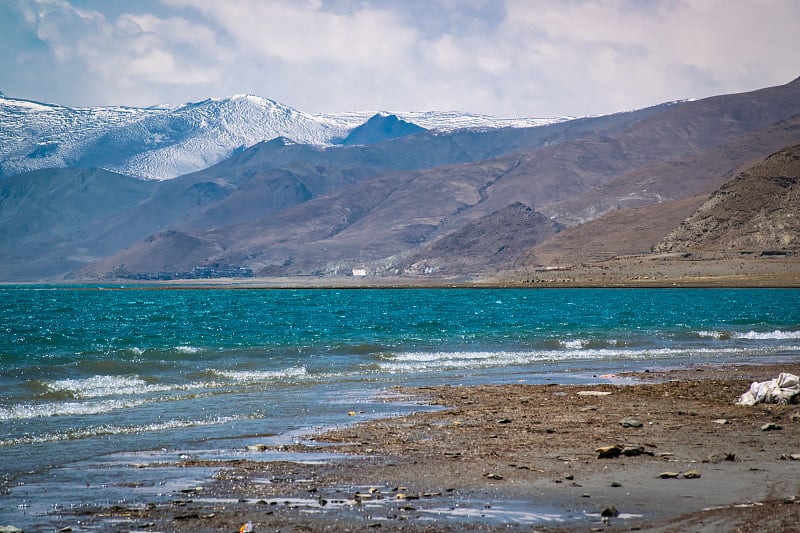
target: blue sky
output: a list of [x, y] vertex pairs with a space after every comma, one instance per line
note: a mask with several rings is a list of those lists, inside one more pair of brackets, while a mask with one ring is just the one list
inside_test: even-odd
[[245, 93], [267, 97], [307, 112], [335, 112], [353, 110], [459, 110], [507, 117], [584, 116], [638, 108], [666, 101], [745, 91], [789, 82], [800, 75], [800, 1], [791, 0], [136, 0], [0, 0], [0, 89], [8, 96], [76, 106], [174, 104]]

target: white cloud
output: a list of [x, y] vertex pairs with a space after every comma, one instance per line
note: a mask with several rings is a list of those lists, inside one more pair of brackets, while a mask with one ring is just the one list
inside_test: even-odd
[[417, 38], [415, 30], [403, 24], [392, 11], [365, 8], [348, 15], [322, 11], [320, 2], [241, 0], [234, 2], [211, 2], [203, 0], [164, 0], [170, 6], [195, 8], [221, 26], [241, 47], [247, 47], [249, 52], [291, 63], [306, 64], [318, 62], [373, 67], [384, 61], [403, 60]]
[[215, 32], [180, 17], [161, 18], [151, 14], [124, 14], [111, 21], [102, 12], [77, 8], [65, 0], [37, 0], [23, 3], [25, 21], [31, 25], [38, 39], [50, 48], [58, 73], [71, 72], [85, 81], [87, 94], [103, 94], [100, 100], [85, 104], [116, 104], [149, 105], [154, 101], [143, 99], [157, 97], [164, 92], [163, 88], [184, 85], [209, 85], [218, 80], [221, 75]]
[[273, 98], [307, 111], [339, 111], [351, 109], [457, 109], [508, 116], [579, 115], [613, 112], [675, 99], [741, 91], [787, 82], [800, 74], [796, 45], [800, 27], [800, 3], [793, 0], [570, 0], [404, 0], [236, 0], [144, 0], [126, 5], [95, 0], [21, 0], [13, 19], [0, 27], [9, 37], [14, 54], [0, 60], [0, 70], [8, 71], [0, 81], [9, 95], [17, 86], [33, 94], [15, 94], [65, 103], [147, 105], [250, 92]]
[[800, 28], [800, 3], [788, 1], [727, 1], [723, 0], [644, 2], [628, 0], [607, 0], [591, 2], [537, 2], [514, 0], [508, 3], [509, 14], [505, 33], [522, 48], [533, 52], [520, 58], [520, 68], [529, 73], [528, 80], [534, 80], [537, 74], [562, 89], [581, 112], [591, 112], [593, 107], [606, 111], [642, 106], [673, 99], [710, 95], [716, 92], [731, 92], [786, 82], [797, 76], [800, 65], [794, 52]]

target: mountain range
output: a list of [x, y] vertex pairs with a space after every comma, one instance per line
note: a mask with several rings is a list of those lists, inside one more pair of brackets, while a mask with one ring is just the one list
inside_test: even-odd
[[[527, 127], [562, 121], [567, 118], [537, 119], [500, 119], [489, 116], [455, 112], [397, 113], [356, 112], [316, 115], [305, 113], [271, 100], [251, 95], [239, 95], [223, 99], [209, 99], [176, 107], [156, 106], [147, 108], [115, 107], [75, 108], [6, 97], [0, 92], [0, 177], [43, 168], [66, 167], [97, 167], [137, 177], [152, 179], [168, 179], [205, 168], [259, 142], [281, 136], [301, 144], [355, 144], [357, 139], [349, 138], [355, 129], [368, 127], [370, 116], [385, 122], [386, 116], [413, 123], [416, 127], [444, 132], [468, 128]], [[385, 138], [362, 138], [360, 142], [376, 142]]]
[[[764, 261], [789, 260], [796, 272], [798, 252], [796, 145], [800, 144], [800, 78], [785, 85], [744, 93], [671, 103], [611, 115], [573, 119], [506, 121], [455, 113], [309, 115], [251, 95], [170, 108], [62, 108], [22, 100], [0, 99], [0, 233], [0, 281], [174, 279], [236, 277], [426, 280], [514, 279], [540, 272], [646, 254], [681, 258], [744, 253]], [[732, 189], [750, 191], [721, 212], [719, 197], [730, 198]], [[758, 220], [758, 238], [748, 229], [747, 220]]]

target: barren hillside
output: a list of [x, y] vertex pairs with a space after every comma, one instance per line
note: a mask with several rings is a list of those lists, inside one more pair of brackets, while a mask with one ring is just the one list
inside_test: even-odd
[[800, 144], [779, 151], [724, 185], [713, 194], [709, 200], [654, 247], [654, 252], [715, 252], [769, 255], [787, 255], [797, 253], [800, 246]]

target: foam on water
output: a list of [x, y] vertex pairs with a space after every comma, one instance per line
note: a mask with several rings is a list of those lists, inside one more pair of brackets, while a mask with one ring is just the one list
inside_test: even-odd
[[252, 370], [244, 371], [211, 369], [210, 372], [221, 377], [234, 381], [244, 383], [255, 383], [267, 381], [302, 378], [308, 374], [305, 366], [299, 366], [275, 371], [262, 371]]
[[502, 506], [489, 506], [477, 504], [475, 507], [466, 506], [444, 507], [438, 507], [427, 509], [422, 508], [417, 511], [442, 518], [484, 522], [500, 522], [508, 524], [532, 524], [544, 522], [551, 522], [560, 523], [565, 521], [563, 514], [552, 512], [539, 512], [528, 510], [506, 508]]
[[745, 332], [736, 332], [725, 330], [702, 330], [697, 332], [697, 335], [702, 338], [710, 338], [720, 340], [729, 340], [733, 339], [740, 340], [787, 340], [800, 339], [800, 331], [783, 331], [779, 330], [767, 331], [756, 331], [752, 330]]
[[148, 404], [183, 400], [202, 391], [213, 393], [224, 393], [234, 385], [256, 385], [268, 382], [279, 382], [301, 379], [307, 376], [307, 370], [303, 365], [274, 371], [252, 370], [231, 370], [209, 369], [208, 373], [224, 379], [192, 381], [172, 383], [149, 383], [139, 376], [97, 375], [80, 379], [67, 379], [44, 382], [43, 386], [47, 394], [62, 394], [71, 399], [63, 401], [47, 401], [37, 398], [0, 408], [0, 421], [29, 419], [62, 416], [82, 416], [97, 415]]
[[[586, 361], [596, 360], [607, 361], [627, 361], [660, 360], [690, 355], [712, 358], [725, 355], [746, 355], [742, 348], [701, 348], [658, 348], [634, 350], [604, 348], [600, 349], [587, 349], [583, 348], [560, 350], [526, 351], [493, 351], [419, 352], [411, 352], [396, 354], [387, 361], [379, 362], [375, 367], [380, 371], [391, 373], [410, 373], [424, 371], [454, 369], [484, 368], [508, 366], [547, 362]], [[761, 348], [756, 353], [768, 353], [767, 349]], [[779, 348], [795, 350], [799, 347], [781, 347]]]
[[96, 415], [118, 410], [140, 406], [148, 402], [143, 399], [129, 399], [123, 400], [107, 399], [102, 401], [73, 402], [23, 403], [0, 409], [0, 421], [40, 418], [58, 416], [79, 416]]
[[560, 340], [560, 344], [569, 349], [577, 349], [584, 348], [588, 343], [588, 341], [581, 339], [573, 339], [575, 340], [561, 341]]
[[777, 340], [800, 339], [800, 331], [785, 331], [775, 330], [771, 332], [761, 332], [751, 331], [744, 333], [736, 334], [735, 338], [739, 339], [758, 340]]
[[138, 376], [95, 375], [91, 377], [82, 379], [66, 379], [46, 383], [47, 389], [52, 392], [69, 392], [74, 398], [81, 399], [126, 395], [133, 395], [169, 391], [175, 387], [164, 384], [149, 384]]
[[174, 348], [176, 352], [187, 354], [194, 354], [198, 353], [202, 350], [201, 349], [196, 347], [184, 345], [180, 345], [182, 346], [177, 346]]
[[720, 340], [725, 340], [733, 338], [733, 333], [729, 331], [708, 331], [702, 330], [697, 332], [697, 336], [701, 338], [708, 338]]
[[241, 420], [244, 416], [228, 416], [202, 420], [171, 420], [163, 422], [141, 425], [124, 426], [110, 425], [91, 426], [54, 433], [47, 433], [36, 435], [26, 435], [14, 438], [0, 439], [0, 446], [8, 446], [72, 440], [94, 437], [114, 435], [131, 435], [149, 432], [155, 432], [180, 428], [187, 428], [223, 424]]

